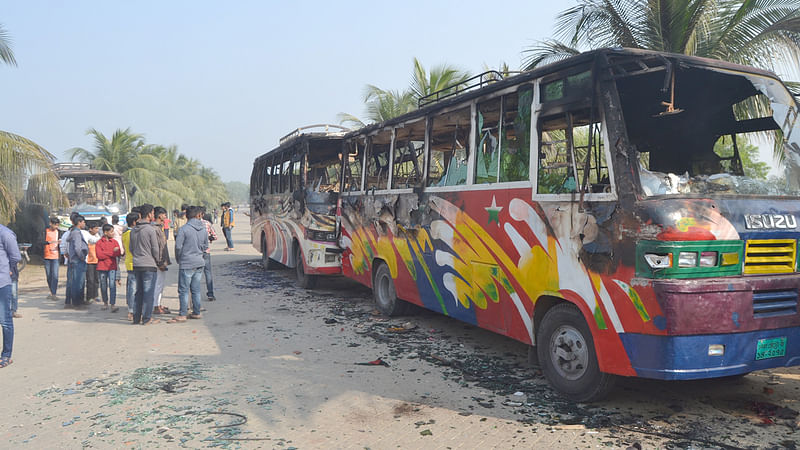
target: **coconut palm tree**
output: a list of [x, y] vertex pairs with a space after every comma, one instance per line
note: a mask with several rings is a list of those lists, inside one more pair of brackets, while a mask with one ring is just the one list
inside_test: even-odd
[[52, 171], [52, 164], [55, 159], [53, 155], [33, 141], [18, 135], [0, 130], [0, 222], [5, 223], [14, 220], [20, 201], [23, 197], [26, 180], [35, 180], [36, 187], [34, 196], [28, 200], [40, 203], [59, 205], [63, 202], [63, 197], [58, 180]]
[[[0, 222], [5, 223], [14, 220], [23, 192], [26, 181], [30, 178], [35, 180], [37, 196], [30, 200], [59, 205], [63, 200], [57, 178], [51, 170], [54, 156], [42, 147], [31, 140], [12, 133], [0, 130]], [[0, 61], [11, 66], [17, 65], [10, 43], [10, 38], [4, 27], [0, 23]]]
[[581, 0], [579, 4], [562, 12], [556, 19], [556, 39], [542, 41], [524, 51], [527, 69], [569, 57], [584, 49], [621, 46], [670, 52], [713, 58], [772, 70], [781, 69], [774, 64], [786, 63], [797, 67], [800, 62], [800, 0]]
[[[411, 82], [409, 88], [401, 91], [397, 90], [385, 90], [370, 84], [365, 87], [364, 96], [367, 123], [378, 123], [417, 109], [419, 99], [437, 91], [445, 91], [449, 88], [455, 90], [459, 84], [470, 77], [469, 73], [446, 64], [440, 64], [427, 71], [417, 58], [414, 58]], [[366, 123], [354, 115], [346, 113], [339, 113], [337, 117], [340, 123], [356, 128], [363, 127]]]

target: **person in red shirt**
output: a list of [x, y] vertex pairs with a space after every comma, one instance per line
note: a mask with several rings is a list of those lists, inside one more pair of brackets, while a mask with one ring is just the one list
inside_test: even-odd
[[47, 282], [50, 292], [49, 299], [54, 300], [58, 299], [56, 294], [58, 284], [59, 262], [59, 219], [55, 217], [51, 217], [49, 221], [50, 225], [45, 231], [44, 259]]
[[119, 308], [115, 305], [116, 301], [116, 287], [119, 282], [116, 276], [118, 269], [117, 261], [122, 252], [119, 244], [114, 237], [114, 227], [109, 224], [103, 225], [103, 237], [96, 244], [95, 249], [98, 261], [97, 264], [97, 270], [99, 275], [100, 287], [103, 303], [103, 309], [107, 309], [110, 300], [112, 313], [117, 312]]

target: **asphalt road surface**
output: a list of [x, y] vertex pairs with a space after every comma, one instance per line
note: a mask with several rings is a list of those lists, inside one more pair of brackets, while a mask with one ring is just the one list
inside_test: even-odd
[[[61, 271], [60, 301], [48, 301], [43, 266], [32, 264], [23, 272], [20, 289], [20, 319], [15, 319], [14, 364], [0, 370], [4, 394], [0, 403], [0, 446], [7, 448], [328, 448], [637, 448], [795, 448], [798, 432], [800, 370], [786, 369], [759, 372], [740, 378], [691, 382], [663, 382], [622, 379], [608, 400], [593, 404], [574, 404], [563, 400], [547, 386], [540, 373], [526, 364], [526, 345], [427, 311], [390, 320], [373, 309], [370, 290], [343, 279], [327, 279], [313, 292], [296, 288], [291, 270], [264, 271], [249, 242], [248, 217], [239, 214], [235, 231], [236, 251], [225, 253], [219, 241], [212, 245], [217, 301], [204, 303], [203, 319], [174, 324], [160, 323], [148, 327], [128, 324], [124, 307], [115, 315], [93, 303], [87, 310], [63, 310], [64, 267]], [[177, 266], [169, 268], [164, 304], [177, 312]], [[124, 306], [124, 276], [117, 302]]]

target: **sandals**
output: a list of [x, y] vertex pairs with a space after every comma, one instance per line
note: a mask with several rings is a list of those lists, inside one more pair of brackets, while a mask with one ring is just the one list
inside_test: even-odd
[[2, 357], [4, 358], [0, 358], [0, 368], [4, 368], [13, 363], [13, 361], [11, 358], [7, 357]]
[[111, 309], [111, 313], [116, 313], [119, 309], [120, 308], [116, 306], [112, 306]]
[[202, 315], [200, 314], [189, 314], [188, 317], [190, 319], [201, 319], [202, 317]]
[[158, 318], [154, 319], [150, 319], [149, 321], [141, 323], [143, 324], [141, 325], [151, 325], [156, 324], [160, 322], [160, 319], [156, 319]]
[[178, 316], [176, 317], [171, 319], [166, 322], [167, 323], [180, 323], [188, 321], [186, 316]]

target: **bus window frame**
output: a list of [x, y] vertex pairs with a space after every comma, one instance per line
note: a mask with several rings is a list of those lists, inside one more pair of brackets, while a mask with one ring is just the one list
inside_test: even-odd
[[[535, 81], [532, 111], [531, 128], [530, 179], [532, 186], [532, 201], [539, 201], [577, 202], [581, 192], [552, 194], [538, 193], [539, 160], [539, 135], [538, 124], [543, 108], [541, 101], [541, 84], [543, 80], [549, 82], [553, 79], [540, 78]], [[600, 102], [596, 103], [600, 115], [599, 119], [601, 126], [601, 134], [608, 172], [610, 188], [610, 193], [599, 193], [585, 192], [582, 199], [586, 202], [617, 201], [618, 197], [614, 169], [614, 162], [612, 158], [605, 113]], [[568, 112], [570, 103], [558, 100], [558, 107], [564, 107]], [[559, 75], [565, 78], [569, 74]], [[579, 161], [575, 164], [580, 164], [585, 161]]]
[[[451, 186], [426, 187], [425, 192], [475, 191], [490, 190], [496, 189], [503, 190], [535, 188], [535, 183], [531, 180], [532, 168], [529, 161], [529, 180], [475, 184], [475, 166], [477, 162], [476, 156], [478, 152], [476, 148], [471, 150], [468, 159], [467, 183], [463, 185]], [[487, 95], [470, 100], [470, 140], [474, 143], [477, 131], [477, 104], [484, 102], [516, 92], [523, 86], [532, 84], [534, 91], [533, 102], [531, 106], [535, 106], [538, 80], [532, 82], [528, 81], [520, 83]], [[450, 111], [460, 109], [466, 106], [463, 103], [438, 111], [430, 116], [440, 115]], [[533, 159], [533, 137], [532, 137], [530, 154]], [[426, 155], [426, 171], [429, 164], [427, 153]], [[532, 111], [531, 125], [534, 123], [534, 115]], [[428, 140], [426, 135], [426, 152], [428, 145]], [[427, 185], [427, 171], [424, 181]]]
[[[409, 125], [424, 121], [424, 127], [425, 131], [423, 139], [423, 161], [422, 174], [418, 186], [424, 186], [427, 182], [428, 161], [430, 128], [430, 118], [428, 115], [395, 125], [392, 129], [392, 141], [390, 147], [390, 176], [387, 185], [387, 189], [375, 192], [380, 193], [386, 193], [399, 194], [412, 193], [416, 187], [398, 188], [393, 188], [394, 182], [394, 170], [397, 129], [402, 129]], [[431, 188], [424, 188], [427, 191]]]
[[[367, 149], [367, 140], [365, 135], [357, 135], [347, 140], [343, 140], [342, 159], [343, 163], [342, 165], [341, 186], [339, 194], [342, 196], [363, 195], [365, 192], [365, 183], [366, 177], [365, 172], [365, 168]], [[360, 140], [364, 139], [364, 147], [361, 153], [361, 163], [359, 184], [360, 188], [357, 190], [344, 191], [344, 180], [346, 168], [349, 164], [349, 158], [350, 154], [349, 149], [347, 146], [353, 144], [355, 145], [356, 155], [358, 155]], [[344, 156], [346, 150], [348, 156]]]

